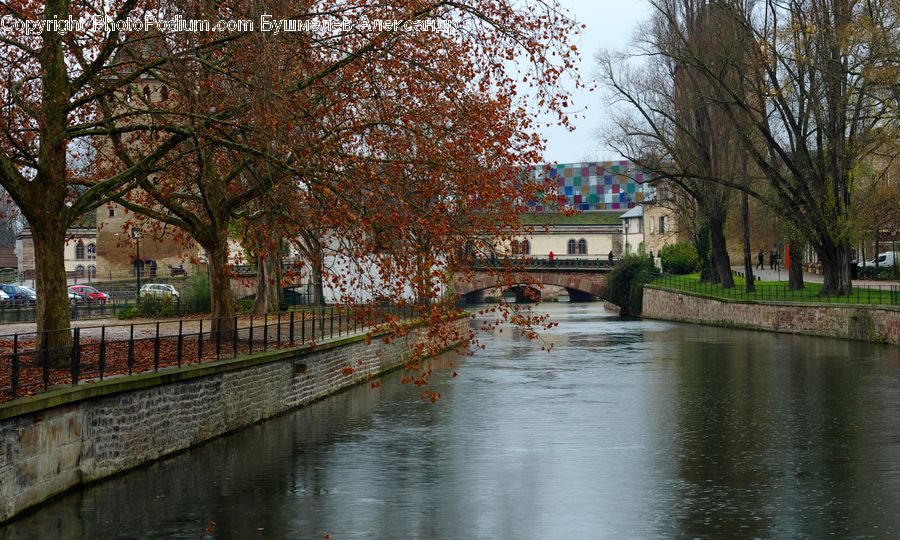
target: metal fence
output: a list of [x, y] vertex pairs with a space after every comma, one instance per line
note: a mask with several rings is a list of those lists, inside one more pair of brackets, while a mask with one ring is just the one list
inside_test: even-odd
[[117, 376], [152, 371], [189, 364], [211, 362], [274, 349], [295, 347], [372, 330], [382, 325], [410, 319], [414, 313], [408, 305], [402, 308], [369, 305], [342, 308], [330, 307], [224, 319], [191, 319], [156, 321], [144, 323], [78, 327], [67, 330], [0, 335], [0, 402], [45, 390], [56, 385], [70, 385]]
[[664, 275], [654, 281], [649, 285], [674, 289], [723, 299], [749, 301], [795, 302], [816, 303], [875, 305], [900, 305], [900, 285], [895, 284], [852, 286], [850, 295], [821, 295], [822, 284], [806, 282], [803, 290], [789, 290], [787, 282], [755, 282], [756, 291], [748, 294], [742, 284], [731, 288], [725, 288], [717, 283], [701, 281], [699, 279], [673, 275]]

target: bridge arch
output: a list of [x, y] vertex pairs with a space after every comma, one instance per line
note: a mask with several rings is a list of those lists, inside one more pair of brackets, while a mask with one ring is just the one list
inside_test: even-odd
[[480, 271], [473, 273], [470, 279], [457, 278], [454, 283], [457, 294], [461, 297], [469, 299], [488, 290], [501, 288], [505, 290], [517, 287], [534, 286], [539, 285], [560, 287], [566, 289], [573, 301], [584, 301], [592, 299], [607, 299], [607, 279], [605, 273], [591, 272], [527, 272], [528, 283], [518, 283], [511, 285], [495, 273]]

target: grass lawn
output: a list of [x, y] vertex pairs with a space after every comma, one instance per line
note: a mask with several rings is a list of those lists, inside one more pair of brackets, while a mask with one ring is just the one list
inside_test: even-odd
[[756, 291], [749, 294], [745, 292], [745, 278], [735, 277], [735, 288], [726, 289], [715, 283], [700, 282], [699, 273], [680, 276], [661, 276], [648, 285], [652, 286], [673, 289], [713, 298], [742, 301], [774, 301], [874, 305], [900, 305], [900, 287], [888, 285], [861, 287], [854, 286], [850, 296], [821, 296], [822, 284], [806, 282], [804, 290], [790, 292], [785, 281], [755, 281]]

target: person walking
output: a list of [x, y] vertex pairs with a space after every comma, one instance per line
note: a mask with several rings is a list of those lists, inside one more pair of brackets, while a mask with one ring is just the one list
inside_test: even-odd
[[758, 263], [755, 268], [758, 269], [763, 269], [764, 263], [764, 254], [762, 249], [759, 249], [757, 256]]
[[769, 266], [770, 270], [775, 268], [775, 252], [774, 250], [770, 250], [769, 259]]

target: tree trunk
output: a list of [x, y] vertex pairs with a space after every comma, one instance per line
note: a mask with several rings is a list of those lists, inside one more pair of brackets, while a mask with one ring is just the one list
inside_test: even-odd
[[804, 286], [802, 263], [802, 252], [793, 241], [788, 246], [790, 260], [789, 277], [788, 290], [802, 290]]
[[710, 219], [710, 247], [712, 264], [718, 282], [725, 288], [732, 288], [735, 286], [730, 265], [730, 261], [727, 249], [726, 241], [724, 233], [724, 219], [717, 216]]
[[749, 213], [749, 196], [746, 192], [742, 192], [741, 210], [742, 218], [742, 226], [744, 265], [746, 279], [745, 292], [750, 293], [755, 292], [755, 285], [753, 271], [753, 264], [751, 248]]
[[268, 253], [257, 257], [257, 290], [254, 311], [259, 314], [271, 313], [279, 311], [282, 300], [281, 273], [281, 254], [279, 250], [272, 253]]
[[37, 328], [37, 349], [50, 348], [50, 359], [53, 366], [68, 365], [68, 355], [66, 351], [71, 342], [70, 331], [70, 308], [68, 297], [64, 252], [66, 233], [66, 226], [63, 221], [52, 223], [32, 223], [32, 236], [34, 244], [35, 264], [35, 288], [37, 292], [36, 314]]
[[820, 246], [814, 246], [821, 263], [824, 277], [824, 282], [821, 295], [847, 295], [851, 294], [851, 285], [849, 263], [849, 245], [843, 245], [838, 247]]
[[696, 249], [698, 256], [698, 263], [700, 267], [700, 277], [702, 281], [715, 281], [716, 275], [712, 263], [711, 263], [709, 235], [709, 226], [705, 223], [701, 224], [697, 233], [697, 238]]
[[312, 305], [325, 307], [326, 303], [324, 295], [324, 288], [321, 268], [315, 262], [311, 266], [312, 292], [313, 292]]
[[212, 331], [227, 335], [233, 331], [235, 311], [234, 298], [231, 286], [231, 279], [227, 270], [227, 262], [228, 256], [227, 239], [219, 239], [212, 245], [204, 245], [209, 262], [210, 292], [212, 327]]

